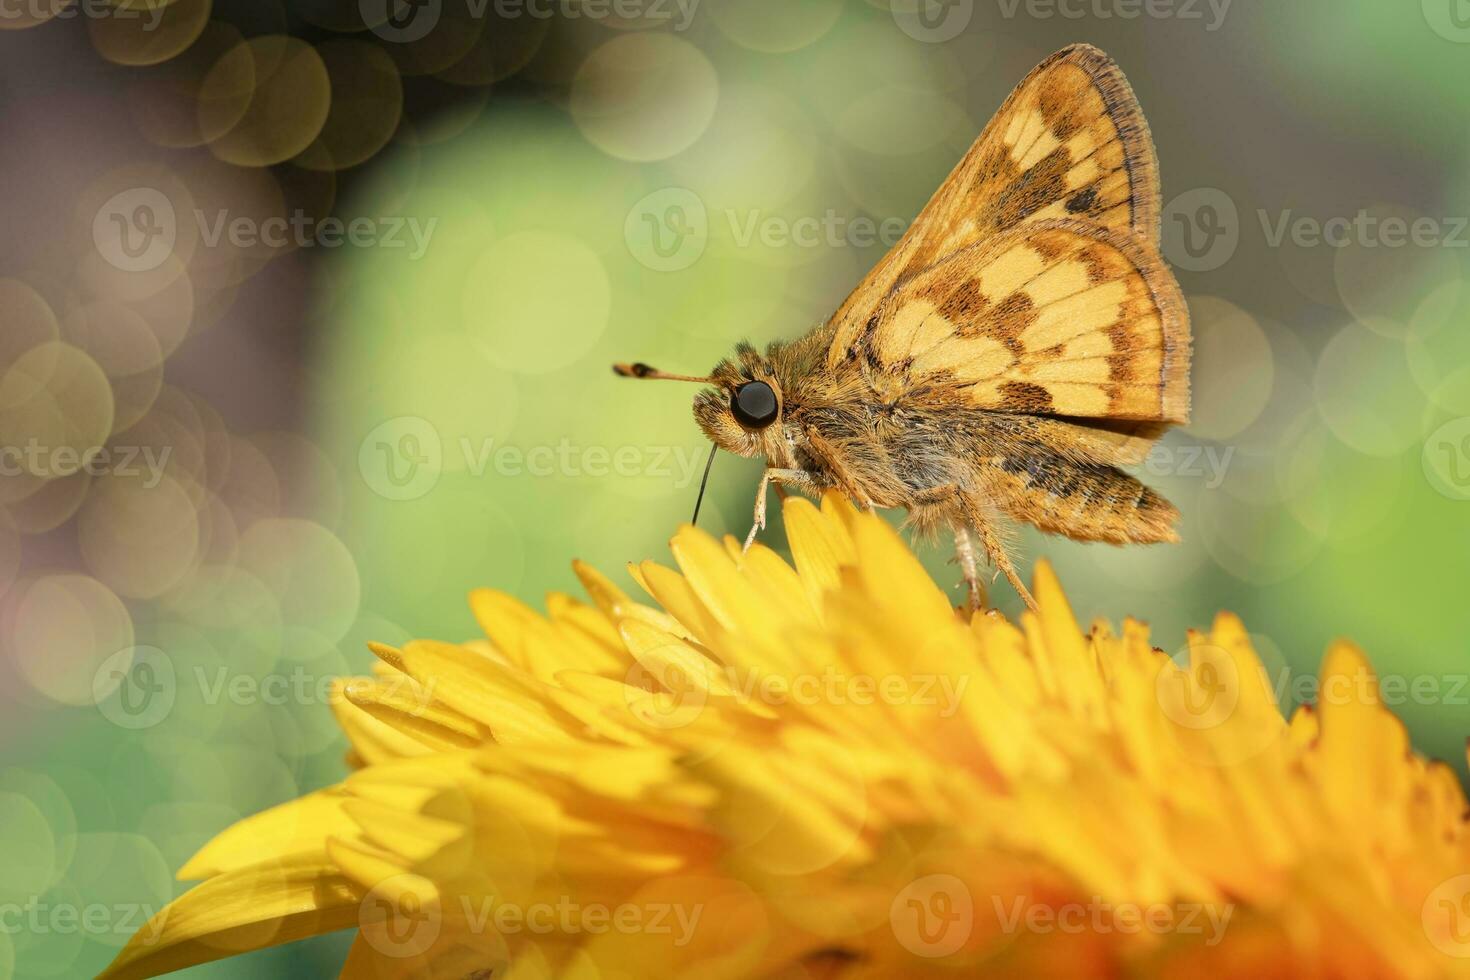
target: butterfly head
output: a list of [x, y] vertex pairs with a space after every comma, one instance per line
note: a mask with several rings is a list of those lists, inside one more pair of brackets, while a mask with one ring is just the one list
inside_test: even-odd
[[782, 393], [779, 383], [769, 374], [739, 370], [724, 362], [712, 375], [713, 386], [700, 392], [694, 400], [694, 418], [710, 440], [721, 449], [743, 456], [774, 456], [774, 445], [783, 439], [781, 420], [783, 405]]
[[778, 448], [785, 440], [782, 423], [784, 403], [782, 388], [767, 360], [743, 344], [734, 358], [720, 362], [707, 377], [677, 375], [660, 371], [644, 364], [614, 365], [615, 372], [624, 376], [701, 382], [709, 386], [695, 396], [693, 407], [695, 419], [708, 438], [719, 448], [741, 456], [781, 456]]

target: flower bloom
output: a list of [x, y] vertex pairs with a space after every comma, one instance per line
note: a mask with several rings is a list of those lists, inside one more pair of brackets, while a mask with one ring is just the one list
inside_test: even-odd
[[105, 976], [136, 978], [337, 929], [358, 930], [343, 976], [464, 978], [1062, 976], [1470, 976], [1470, 829], [1464, 792], [1450, 767], [1414, 755], [1401, 722], [1381, 704], [1373, 668], [1352, 644], [1337, 642], [1322, 662], [1319, 703], [1284, 720], [1241, 622], [1225, 613], [1176, 661], [1151, 646], [1142, 623], [1080, 629], [1050, 568], [1036, 568], [1037, 616], [958, 613], [895, 532], [880, 519], [833, 498], [784, 504], [794, 568], [762, 545], [748, 552], [686, 526], [671, 541], [679, 571], [648, 561], [631, 570], [656, 605], [635, 601], [590, 567], [576, 567], [592, 603], [553, 594], [544, 618], [508, 595], [480, 590], [470, 598], [486, 639], [373, 648], [381, 662], [372, 677], [342, 680], [337, 715], [353, 746], [346, 781], [242, 821], [209, 843], [180, 873], [202, 881], [136, 934]]

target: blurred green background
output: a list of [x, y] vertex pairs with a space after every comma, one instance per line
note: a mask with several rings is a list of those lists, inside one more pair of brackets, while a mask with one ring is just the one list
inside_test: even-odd
[[[1183, 544], [1124, 550], [1023, 534], [1019, 556], [1053, 560], [1081, 619], [1140, 617], [1167, 651], [1223, 609], [1243, 616], [1287, 708], [1304, 699], [1326, 643], [1346, 635], [1368, 650], [1419, 750], [1465, 769], [1470, 635], [1470, 269], [1470, 30], [1457, 1], [1375, 2], [931, 0], [696, 0], [609, 4], [370, 3], [176, 0], [167, 6], [10, 8], [0, 23], [8, 223], [0, 244], [0, 446], [42, 449], [0, 475], [0, 844], [0, 977], [82, 976], [103, 967], [144, 916], [181, 889], [171, 872], [231, 820], [335, 781], [346, 771], [324, 684], [369, 665], [365, 642], [471, 636], [466, 591], [487, 584], [539, 604], [547, 590], [573, 590], [572, 557], [621, 575], [625, 561], [656, 557], [692, 508], [707, 445], [688, 412], [691, 387], [619, 382], [607, 364], [632, 358], [699, 374], [744, 337], [758, 343], [800, 335], [826, 317], [924, 203], [1015, 83], [1051, 50], [1084, 39], [1111, 53], [1131, 80], [1153, 129], [1163, 170], [1165, 243], [1195, 316], [1195, 425], [1169, 435], [1139, 474], [1181, 507]], [[336, 971], [345, 940], [330, 937], [195, 970], [195, 976], [320, 975]], [[700, 520], [707, 529], [744, 534], [760, 463], [719, 456]], [[93, 473], [56, 450], [112, 449]], [[959, 582], [943, 548], [924, 553], [939, 582]], [[1012, 614], [1020, 603], [1001, 582], [994, 600]]]

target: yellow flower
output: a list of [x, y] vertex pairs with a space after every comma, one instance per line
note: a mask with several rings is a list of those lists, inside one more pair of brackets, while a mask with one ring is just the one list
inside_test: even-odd
[[359, 930], [343, 973], [351, 977], [744, 977], [1028, 975], [1470, 976], [1470, 829], [1464, 792], [1450, 768], [1413, 754], [1401, 723], [1379, 703], [1376, 679], [1361, 652], [1344, 642], [1327, 651], [1317, 706], [1284, 721], [1240, 621], [1222, 614], [1180, 665], [1152, 647], [1141, 623], [1081, 631], [1048, 567], [1035, 574], [1039, 616], [961, 615], [886, 523], [829, 496], [820, 506], [788, 500], [785, 515], [795, 569], [763, 546], [748, 553], [686, 526], [671, 541], [680, 572], [646, 561], [632, 571], [658, 606], [637, 603], [592, 569], [577, 567], [593, 605], [555, 594], [543, 618], [509, 596], [481, 590], [470, 600], [488, 639], [374, 649], [382, 662], [374, 677], [342, 681], [337, 709], [357, 768], [343, 783], [250, 818], [223, 832], [180, 871], [201, 882], [139, 931], [105, 976], [140, 977], [341, 928]]

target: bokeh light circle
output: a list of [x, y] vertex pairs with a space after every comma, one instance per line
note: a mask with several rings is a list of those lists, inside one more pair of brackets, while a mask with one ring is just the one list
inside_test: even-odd
[[77, 533], [81, 554], [90, 571], [121, 596], [139, 599], [156, 598], [174, 587], [194, 567], [200, 543], [200, 527], [193, 500], [177, 481], [160, 472], [131, 474], [110, 473], [96, 483], [78, 518]]
[[[201, 114], [200, 99], [204, 83], [221, 58], [240, 44], [243, 36], [237, 27], [212, 19], [205, 24], [199, 36], [188, 49], [144, 74], [128, 79], [125, 90], [129, 112], [138, 130], [146, 139], [159, 146], [174, 148], [197, 147], [232, 127], [244, 113], [249, 99], [244, 95], [224, 96], [225, 104], [216, 105], [212, 111]], [[248, 93], [248, 82], [222, 86], [217, 78], [213, 83], [220, 94], [233, 89]], [[200, 127], [207, 120], [212, 128], [207, 132]]]
[[[9, 502], [7, 512], [11, 523], [22, 533], [39, 535], [60, 527], [73, 517], [85, 499], [93, 478], [86, 470], [79, 470], [69, 475], [47, 479], [20, 499]], [[21, 484], [23, 489], [28, 478], [22, 477]]]
[[27, 473], [47, 479], [68, 476], [82, 470], [87, 460], [107, 439], [113, 428], [114, 406], [112, 391], [106, 374], [88, 354], [69, 344], [53, 342], [30, 349], [0, 374], [0, 445], [7, 454], [7, 473], [18, 466]]
[[238, 166], [259, 167], [284, 162], [304, 150], [319, 136], [328, 116], [331, 97], [330, 77], [321, 57], [308, 43], [279, 34], [245, 40], [222, 57], [200, 86], [200, 132], [212, 135], [210, 146], [216, 157]]
[[1237, 579], [1256, 585], [1275, 585], [1301, 572], [1322, 550], [1322, 536], [1304, 526], [1289, 513], [1274, 505], [1262, 505], [1240, 500], [1228, 494], [1210, 493], [1199, 496], [1198, 523], [1206, 549], [1217, 564]]
[[1338, 439], [1360, 452], [1376, 456], [1395, 456], [1416, 443], [1420, 436], [1424, 399], [1411, 374], [1404, 344], [1355, 322], [1342, 328], [1326, 345], [1319, 359], [1314, 384], [1319, 412]]
[[0, 369], [13, 363], [30, 349], [61, 339], [57, 317], [43, 297], [31, 285], [16, 279], [0, 279], [0, 310], [4, 311], [4, 329], [0, 331]]
[[1283, 452], [1280, 464], [1287, 509], [1298, 521], [1340, 549], [1371, 538], [1376, 529], [1402, 515], [1405, 485], [1404, 468], [1394, 461], [1362, 454], [1338, 439], [1322, 423], [1308, 416], [1303, 421], [1302, 431], [1292, 442], [1290, 452]]
[[706, 9], [722, 32], [734, 42], [748, 49], [768, 53], [784, 53], [798, 50], [818, 40], [830, 30], [842, 13], [843, 0], [805, 0], [796, 4], [789, 0], [708, 0]]
[[56, 867], [56, 840], [45, 814], [30, 798], [17, 792], [0, 791], [0, 827], [4, 828], [3, 842], [7, 853], [4, 869], [0, 873], [0, 899], [8, 903], [24, 903], [46, 890], [54, 881], [60, 869]]
[[611, 307], [609, 279], [600, 258], [583, 243], [568, 236], [539, 232], [521, 232], [501, 238], [484, 251], [472, 266], [463, 291], [463, 314], [466, 328], [490, 360], [504, 370], [532, 373], [551, 371], [576, 361], [593, 347], [606, 328]]
[[1334, 277], [1344, 308], [1360, 319], [1383, 318], [1390, 323], [1403, 324], [1429, 289], [1463, 274], [1459, 250], [1445, 246], [1453, 227], [1447, 222], [1399, 205], [1380, 204], [1365, 208], [1351, 218], [1350, 230], [1343, 232], [1344, 243], [1334, 250]]
[[1212, 296], [1190, 298], [1191, 321], [1194, 343], [1190, 434], [1206, 439], [1227, 440], [1237, 435], [1257, 420], [1271, 398], [1274, 375], [1274, 360], [1271, 345], [1263, 329], [1249, 313], [1228, 301]]
[[790, 203], [811, 181], [822, 146], [818, 131], [809, 115], [794, 99], [772, 88], [747, 83], [723, 87], [717, 111], [704, 138], [666, 164], [686, 187], [698, 187], [698, 197], [715, 210], [738, 209], [742, 217], [756, 209], [771, 210]]
[[135, 310], [119, 302], [105, 300], [81, 305], [68, 311], [62, 323], [62, 334], [65, 341], [87, 352], [104, 372], [111, 385], [114, 401], [114, 431], [124, 431], [143, 419], [162, 389], [164, 359], [161, 345], [144, 317]]
[[1409, 322], [1406, 343], [1410, 371], [1419, 388], [1436, 407], [1455, 414], [1470, 414], [1470, 331], [1464, 328], [1466, 303], [1470, 298], [1470, 289], [1463, 280], [1452, 280], [1426, 296]]
[[136, 833], [89, 832], [78, 835], [75, 856], [66, 879], [94, 905], [108, 910], [107, 927], [88, 934], [90, 938], [107, 947], [120, 948], [130, 940], [139, 923], [128, 924], [140, 909], [161, 910], [174, 895], [174, 883], [171, 869], [156, 845], [145, 835]]
[[52, 574], [18, 586], [7, 600], [11, 610], [10, 627], [5, 637], [13, 660], [31, 687], [52, 700], [65, 705], [81, 706], [94, 704], [92, 681], [97, 668], [110, 656], [133, 645], [135, 624], [120, 598], [98, 580], [75, 574]]
[[212, 5], [211, 0], [150, 0], [146, 3], [130, 4], [113, 0], [107, 16], [87, 18], [87, 27], [94, 47], [103, 58], [116, 64], [130, 66], [151, 66], [164, 62], [182, 53], [198, 39], [209, 20]]
[[392, 58], [379, 47], [355, 40], [337, 40], [324, 43], [317, 48], [331, 82], [330, 111], [316, 140], [302, 153], [298, 163], [311, 169], [340, 170], [355, 166], [369, 159], [385, 146], [392, 137], [402, 116], [404, 96], [402, 80]]
[[283, 623], [315, 630], [333, 641], [345, 634], [357, 617], [361, 593], [358, 571], [354, 558], [339, 538], [326, 528], [311, 521], [284, 518], [260, 520], [242, 533], [239, 548], [239, 565], [259, 578], [276, 598], [283, 613]]
[[715, 69], [706, 56], [690, 43], [667, 34], [639, 33], [616, 37], [593, 51], [582, 65], [572, 83], [570, 107], [573, 118], [588, 140], [609, 155], [629, 161], [664, 160], [687, 148], [705, 132], [715, 112], [719, 86]]

